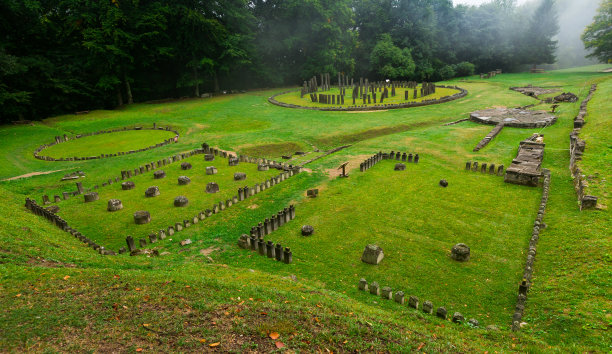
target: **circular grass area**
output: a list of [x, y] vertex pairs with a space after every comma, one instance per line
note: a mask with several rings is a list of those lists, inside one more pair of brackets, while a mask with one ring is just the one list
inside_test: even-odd
[[[269, 101], [274, 104], [289, 108], [298, 108], [318, 110], [344, 111], [361, 110], [373, 110], [403, 108], [415, 107], [434, 104], [443, 103], [467, 96], [467, 91], [458, 87], [446, 86], [436, 86], [436, 92], [422, 97], [420, 92], [421, 86], [417, 86], [417, 97], [414, 99], [414, 89], [408, 88], [396, 88], [396, 95], [391, 97], [391, 91], [389, 88], [389, 97], [380, 102], [381, 91], [376, 90], [376, 104], [370, 95], [371, 100], [364, 103], [363, 99], [356, 98], [353, 105], [352, 93], [352, 89], [346, 88], [345, 92], [344, 103], [326, 104], [312, 101], [309, 93], [301, 97], [300, 91], [291, 91], [280, 93], [269, 98]], [[317, 92], [317, 95], [322, 94], [336, 96], [340, 94], [340, 90], [336, 87], [332, 87], [329, 91]], [[405, 92], [408, 91], [408, 99], [406, 100]]]
[[68, 140], [48, 147], [41, 151], [39, 155], [43, 159], [57, 160], [76, 159], [86, 159], [89, 157], [109, 157], [142, 151], [161, 146], [166, 144], [178, 134], [174, 131], [147, 129], [141, 130], [127, 130], [117, 131], [100, 134], [85, 136]]

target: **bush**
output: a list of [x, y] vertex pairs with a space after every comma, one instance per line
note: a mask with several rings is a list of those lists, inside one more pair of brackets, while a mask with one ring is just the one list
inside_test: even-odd
[[455, 77], [455, 71], [452, 65], [446, 65], [444, 66], [438, 70], [438, 75], [441, 80], [447, 80], [452, 78]]
[[475, 65], [469, 62], [462, 62], [455, 65], [454, 66], [454, 70], [455, 72], [457, 77], [461, 77], [473, 75], [475, 71]]

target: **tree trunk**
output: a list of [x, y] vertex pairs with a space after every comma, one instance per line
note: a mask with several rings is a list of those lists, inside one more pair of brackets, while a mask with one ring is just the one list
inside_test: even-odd
[[220, 91], [218, 76], [216, 72], [214, 74], [214, 89], [215, 93], [219, 93]]
[[194, 86], [195, 92], [194, 92], [196, 97], [200, 97], [199, 84], [198, 72], [197, 67], [194, 66], [193, 72]]
[[133, 98], [129, 81], [127, 79], [126, 75], [124, 75], [124, 79], [126, 87], [126, 91], [128, 102], [128, 104], [133, 104]]
[[123, 99], [122, 94], [120, 88], [121, 87], [117, 87], [117, 93], [118, 105], [120, 108], [123, 104]]

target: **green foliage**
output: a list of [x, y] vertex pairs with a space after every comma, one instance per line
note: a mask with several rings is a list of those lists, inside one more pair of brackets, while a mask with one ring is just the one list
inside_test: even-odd
[[370, 63], [372, 70], [376, 72], [381, 79], [393, 79], [406, 78], [413, 74], [415, 69], [415, 64], [413, 60], [409, 49], [407, 48], [400, 49], [393, 44], [390, 34], [382, 34], [380, 39], [373, 48], [370, 58]]
[[454, 69], [456, 76], [461, 77], [469, 76], [474, 74], [475, 72], [475, 65], [469, 62], [462, 62], [455, 65], [454, 64]]
[[555, 6], [555, 0], [542, 0], [533, 15], [531, 19], [523, 41], [523, 52], [519, 61], [525, 64], [551, 64], [555, 62], [555, 54], [557, 47], [557, 41], [552, 39], [559, 31], [559, 27], [557, 19], [557, 14]]
[[583, 41], [586, 49], [592, 50], [588, 57], [596, 58], [603, 63], [612, 63], [612, 0], [602, 0], [601, 6], [599, 8], [592, 24], [586, 28], [582, 36]]

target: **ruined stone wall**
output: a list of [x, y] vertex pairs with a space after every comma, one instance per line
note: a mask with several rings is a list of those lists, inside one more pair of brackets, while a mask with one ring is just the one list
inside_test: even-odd
[[578, 137], [580, 132], [585, 123], [584, 119], [587, 114], [587, 106], [597, 88], [596, 84], [591, 86], [589, 94], [581, 104], [579, 113], [574, 120], [574, 129], [570, 135], [570, 169], [574, 183], [574, 185], [581, 210], [595, 208], [597, 204], [598, 197], [586, 194], [586, 189], [588, 186], [585, 176], [579, 166], [579, 161], [581, 161], [586, 147], [586, 142]]

